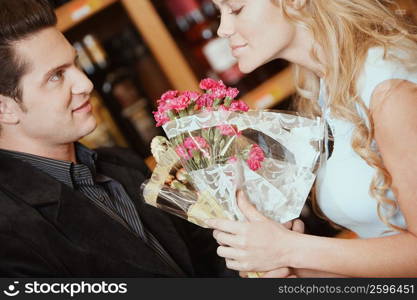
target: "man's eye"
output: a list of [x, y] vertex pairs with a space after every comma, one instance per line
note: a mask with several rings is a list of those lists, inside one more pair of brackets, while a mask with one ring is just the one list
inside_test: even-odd
[[59, 81], [62, 79], [63, 75], [63, 71], [60, 71], [56, 72], [52, 77], [51, 75], [50, 81], [54, 82]]

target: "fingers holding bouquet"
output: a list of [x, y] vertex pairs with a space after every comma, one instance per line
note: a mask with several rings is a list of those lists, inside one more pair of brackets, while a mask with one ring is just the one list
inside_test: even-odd
[[[214, 229], [213, 236], [221, 246], [218, 249], [218, 255], [225, 258], [227, 266], [231, 269], [244, 272], [255, 271], [269, 271], [287, 267], [288, 263], [287, 258], [292, 250], [292, 246], [293, 232], [291, 228], [303, 231], [304, 224], [299, 220], [284, 224], [280, 224], [264, 216], [249, 202], [244, 193], [240, 191], [237, 197], [239, 208], [246, 218], [246, 221], [235, 221], [219, 219], [206, 220], [207, 225]], [[280, 271], [284, 276], [285, 269]]]

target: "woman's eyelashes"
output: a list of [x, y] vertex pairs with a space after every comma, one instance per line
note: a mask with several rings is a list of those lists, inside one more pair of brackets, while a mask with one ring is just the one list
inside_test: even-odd
[[245, 6], [242, 6], [238, 8], [231, 8], [231, 14], [235, 15], [239, 15], [242, 11], [244, 7]]
[[220, 13], [217, 14], [217, 18], [220, 20], [223, 14], [235, 15], [239, 15], [242, 11], [244, 9], [244, 5], [241, 6], [236, 8], [234, 7], [229, 7], [226, 12], [219, 9]]

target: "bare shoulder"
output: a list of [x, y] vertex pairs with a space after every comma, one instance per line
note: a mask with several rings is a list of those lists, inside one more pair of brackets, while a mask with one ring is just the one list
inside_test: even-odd
[[385, 132], [387, 130], [393, 131], [401, 129], [406, 129], [413, 125], [416, 130], [417, 122], [417, 84], [406, 80], [388, 80], [379, 85], [375, 90], [372, 96], [370, 108], [375, 125], [375, 130], [381, 130]]

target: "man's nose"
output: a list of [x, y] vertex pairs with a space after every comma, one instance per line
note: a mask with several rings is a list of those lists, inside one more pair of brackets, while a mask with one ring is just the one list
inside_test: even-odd
[[74, 83], [72, 89], [72, 93], [75, 94], [89, 94], [93, 91], [94, 86], [90, 79], [87, 77], [85, 73], [80, 70], [77, 70], [74, 75]]

